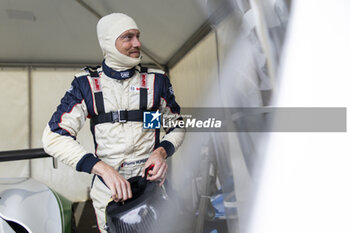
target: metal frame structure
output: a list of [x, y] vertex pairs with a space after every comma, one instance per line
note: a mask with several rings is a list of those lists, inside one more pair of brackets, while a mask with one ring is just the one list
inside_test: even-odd
[[42, 148], [38, 148], [36, 149], [17, 150], [7, 151], [1, 151], [0, 154], [0, 162], [15, 161], [20, 160], [24, 160], [42, 158], [52, 158], [50, 155], [46, 154], [44, 150]]
[[196, 30], [193, 34], [178, 50], [169, 60], [166, 65], [170, 70], [173, 67], [192, 49], [205, 37], [212, 31], [216, 34], [215, 26], [216, 26], [226, 17], [233, 12], [232, 6], [227, 2], [226, 1], [221, 5], [220, 5], [216, 11]]
[[[173, 67], [193, 48], [206, 36], [213, 31], [216, 33], [215, 26], [219, 24], [224, 18], [233, 12], [233, 8], [228, 1], [223, 1], [223, 3], [218, 7], [216, 11], [212, 13], [209, 17], [192, 35], [173, 55], [165, 64], [161, 64], [151, 50], [142, 45], [141, 51], [153, 61], [153, 64], [144, 64], [152, 67], [157, 67], [167, 72]], [[99, 64], [73, 63], [44, 63], [8, 62], [0, 62], [0, 67], [15, 67], [48, 68], [79, 68], [83, 67], [87, 65], [95, 66]], [[101, 19], [102, 15], [100, 14], [85, 2], [82, 0], [76, 0], [79, 4], [96, 17]]]

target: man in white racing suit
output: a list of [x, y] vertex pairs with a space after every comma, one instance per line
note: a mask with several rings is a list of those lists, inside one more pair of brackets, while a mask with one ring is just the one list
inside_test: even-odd
[[[163, 71], [140, 67], [140, 52], [141, 44], [139, 40], [140, 32], [134, 20], [125, 14], [113, 13], [100, 19], [97, 25], [98, 40], [103, 52], [104, 60], [101, 68], [96, 69], [86, 68], [84, 72], [75, 76], [71, 87], [65, 94], [43, 133], [43, 145], [46, 152], [79, 171], [95, 174], [91, 193], [100, 231], [104, 233], [105, 217], [105, 208], [111, 197], [116, 201], [126, 200], [132, 197], [130, 185], [127, 179], [144, 173], [144, 169], [154, 163], [154, 169], [149, 172], [151, 181], [160, 180], [161, 185], [165, 180], [168, 167], [166, 163], [166, 158], [170, 157], [181, 144], [184, 138], [184, 129], [178, 128], [166, 129], [166, 133], [163, 139], [159, 139], [160, 129], [143, 129], [143, 115], [145, 111], [152, 111], [163, 114], [172, 116], [171, 120], [181, 120], [180, 107], [176, 102], [172, 87], [168, 78]], [[95, 144], [95, 153], [88, 153], [76, 140], [77, 134], [84, 124], [86, 118], [90, 118], [92, 132]]]

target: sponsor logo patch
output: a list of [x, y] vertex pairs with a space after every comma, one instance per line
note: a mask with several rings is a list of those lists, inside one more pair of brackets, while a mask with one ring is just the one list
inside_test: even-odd
[[174, 91], [172, 86], [170, 86], [169, 89], [168, 89], [171, 95], [174, 95]]
[[141, 74], [141, 85], [144, 89], [146, 86], [146, 79], [147, 75], [145, 74]]
[[94, 81], [94, 90], [97, 91], [101, 91], [101, 88], [100, 83], [98, 78], [93, 79]]
[[130, 75], [129, 72], [121, 72], [120, 74], [122, 78], [129, 78]]
[[[130, 86], [130, 91], [131, 91], [135, 92], [140, 91], [140, 87], [132, 86]], [[149, 88], [146, 89], [149, 90]]]

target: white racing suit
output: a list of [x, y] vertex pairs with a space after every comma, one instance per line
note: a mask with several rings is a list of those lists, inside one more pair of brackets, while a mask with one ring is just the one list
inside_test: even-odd
[[[103, 62], [102, 68], [91, 74], [87, 70], [75, 77], [70, 88], [62, 99], [60, 104], [45, 129], [43, 136], [43, 145], [46, 152], [64, 163], [73, 167], [78, 171], [90, 173], [92, 168], [98, 161], [102, 160], [116, 169], [127, 179], [133, 176], [140, 175], [143, 165], [154, 149], [162, 146], [166, 151], [169, 158], [181, 144], [184, 138], [184, 129], [176, 128], [167, 129], [164, 137], [160, 140], [160, 129], [143, 129], [143, 122], [125, 119], [119, 123], [118, 119], [113, 122], [101, 122], [91, 125], [91, 131], [93, 135], [95, 144], [95, 153], [89, 153], [75, 140], [87, 117], [95, 120], [98, 115], [111, 112], [139, 110], [141, 106], [149, 111], [158, 111], [163, 114], [169, 114], [173, 117], [166, 120], [177, 120], [181, 119], [179, 106], [176, 102], [172, 87], [168, 78], [161, 70], [145, 69], [138, 66], [129, 70], [118, 72], [110, 68]], [[105, 232], [103, 228], [105, 223], [105, 208], [111, 196], [110, 189], [101, 181], [102, 177], [96, 177], [92, 185], [91, 196], [97, 217], [100, 232]], [[141, 89], [146, 90], [141, 98]]]

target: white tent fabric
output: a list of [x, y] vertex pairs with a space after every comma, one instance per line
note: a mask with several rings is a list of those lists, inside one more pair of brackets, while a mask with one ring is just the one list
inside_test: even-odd
[[[58, 68], [54, 69], [50, 68], [35, 68], [32, 73], [32, 116], [33, 120], [32, 129], [33, 135], [32, 142], [33, 148], [38, 148], [42, 147], [41, 138], [43, 130], [64, 94], [69, 88], [75, 74], [81, 72], [80, 69], [66, 68]], [[76, 201], [86, 200], [88, 197], [88, 190], [91, 180], [91, 175], [76, 172], [74, 168], [69, 167], [59, 162], [57, 169], [53, 169], [52, 160], [50, 159], [36, 159], [32, 161], [32, 177], [39, 181], [47, 184], [47, 185], [71, 200]], [[93, 152], [93, 140], [89, 128], [89, 122], [87, 121], [76, 139], [90, 151]]]
[[207, 93], [210, 87], [213, 83], [217, 83], [218, 79], [217, 66], [217, 52], [215, 44], [215, 33], [211, 33], [206, 37], [183, 58], [175, 67], [170, 70], [170, 78], [175, 90], [176, 97], [179, 104], [183, 107], [199, 107], [198, 104], [202, 103], [201, 98], [203, 98], [203, 94]]
[[23, 69], [14, 69], [16, 68], [7, 69], [3, 68], [0, 72], [0, 80], [1, 84], [0, 88], [0, 97], [2, 101], [0, 103], [0, 107], [2, 110], [6, 110], [6, 114], [2, 114], [1, 119], [2, 119], [0, 141], [0, 146], [1, 150], [9, 150], [21, 148], [25, 150], [28, 146], [28, 113], [29, 109], [28, 100], [28, 83], [27, 72]]
[[[29, 68], [19, 68], [3, 69], [0, 71], [1, 90], [0, 94], [2, 98], [7, 101], [1, 101], [1, 109], [12, 109], [2, 116], [3, 121], [0, 147], [3, 151], [7, 150], [28, 149], [30, 144], [35, 148], [42, 148], [41, 138], [43, 130], [64, 94], [69, 88], [75, 74], [81, 71], [80, 69], [66, 68], [33, 68], [29, 76]], [[76, 172], [74, 168], [69, 167], [61, 163], [58, 163], [58, 168], [54, 170], [52, 160], [48, 158], [44, 159], [36, 159], [29, 161], [17, 161], [0, 163], [0, 177], [32, 177], [42, 182], [73, 201], [81, 201], [88, 199], [88, 191], [91, 179], [91, 175]], [[93, 140], [89, 130], [89, 121], [86, 124], [80, 133], [78, 137], [79, 142], [85, 146], [89, 151], [93, 152]], [[29, 77], [31, 80], [31, 114], [32, 124], [31, 141], [30, 143], [29, 130]]]
[[[5, 150], [26, 149], [28, 148], [29, 131], [28, 116], [29, 107], [28, 102], [28, 74], [26, 70], [22, 68], [0, 68], [0, 99], [1, 119], [0, 150], [5, 151]], [[20, 177], [29, 175], [29, 161], [17, 161], [15, 162], [10, 162], [0, 163], [0, 177]]]

